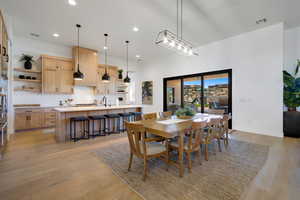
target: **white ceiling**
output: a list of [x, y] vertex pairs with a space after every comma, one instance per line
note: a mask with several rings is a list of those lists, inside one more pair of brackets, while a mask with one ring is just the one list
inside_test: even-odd
[[[81, 45], [90, 48], [101, 50], [104, 44], [104, 39], [103, 34], [107, 32], [110, 36], [109, 42], [110, 44], [110, 54], [120, 57], [125, 57], [125, 50], [124, 46], [125, 40], [131, 40], [130, 55], [133, 59], [137, 53], [145, 60], [149, 60], [172, 53], [168, 50], [155, 45], [154, 42], [158, 32], [164, 29], [168, 29], [176, 33], [176, 0], [76, 0], [78, 4], [76, 7], [68, 5], [67, 0], [0, 0], [0, 8], [4, 10], [7, 14], [13, 17], [13, 22], [14, 34], [21, 36], [30, 37], [30, 33], [35, 33], [40, 34], [40, 40], [71, 46], [76, 44], [76, 32], [75, 24], [79, 23], [83, 26], [81, 30]], [[288, 28], [300, 25], [300, 13], [298, 10], [300, 6], [300, 0], [184, 0], [184, 19], [183, 30], [184, 38], [198, 46], [245, 32], [261, 28], [275, 23], [285, 21]], [[268, 19], [268, 23], [257, 25], [254, 21], [264, 17]], [[132, 31], [133, 26], [139, 27], [140, 31], [136, 33]], [[60, 37], [55, 39], [52, 35], [54, 33], [59, 33]]]

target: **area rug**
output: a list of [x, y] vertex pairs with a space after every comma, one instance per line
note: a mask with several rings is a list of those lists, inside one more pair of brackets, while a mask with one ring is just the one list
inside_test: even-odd
[[268, 156], [269, 147], [267, 146], [249, 143], [235, 140], [231, 140], [229, 146], [226, 151], [223, 146], [223, 152], [217, 152], [216, 154], [211, 151], [209, 157], [209, 161], [205, 161], [203, 157], [201, 166], [196, 158], [193, 164], [192, 172], [189, 174], [186, 167], [183, 179], [179, 177], [178, 169], [172, 165], [167, 172], [165, 162], [157, 159], [149, 161], [149, 172], [146, 182], [142, 181], [143, 169], [143, 163], [141, 159], [134, 158], [131, 171], [127, 172], [129, 155], [129, 145], [126, 137], [124, 140], [103, 147], [94, 151], [96, 156], [111, 167], [116, 174], [120, 177], [136, 191], [142, 195], [147, 200], [234, 200], [238, 200], [244, 191], [263, 166]]

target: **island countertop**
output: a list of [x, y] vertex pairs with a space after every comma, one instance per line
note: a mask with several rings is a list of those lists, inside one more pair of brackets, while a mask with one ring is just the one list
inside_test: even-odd
[[119, 106], [107, 106], [109, 107], [101, 106], [89, 106], [71, 107], [59, 107], [54, 108], [55, 111], [60, 112], [73, 112], [90, 111], [99, 111], [112, 110], [125, 109], [136, 108], [140, 108], [143, 106], [139, 105], [121, 105]]

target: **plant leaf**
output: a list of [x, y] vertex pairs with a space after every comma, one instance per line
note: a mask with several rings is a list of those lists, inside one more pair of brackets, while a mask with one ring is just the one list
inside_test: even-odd
[[297, 63], [297, 64], [295, 72], [295, 76], [298, 74], [300, 66], [300, 60], [298, 58]]

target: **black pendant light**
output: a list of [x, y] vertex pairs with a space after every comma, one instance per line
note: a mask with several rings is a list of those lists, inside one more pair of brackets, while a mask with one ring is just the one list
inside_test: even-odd
[[110, 77], [107, 71], [107, 53], [108, 49], [107, 42], [108, 34], [104, 34], [105, 38], [105, 44], [104, 48], [105, 58], [105, 72], [102, 77], [102, 81], [104, 82], [108, 82], [110, 81]]
[[128, 83], [129, 84], [131, 80], [128, 75], [128, 51], [129, 41], [126, 41], [126, 57], [127, 71], [126, 77], [124, 79], [124, 83]]
[[78, 36], [77, 40], [78, 44], [77, 42], [77, 71], [73, 73], [73, 76], [74, 80], [83, 80], [84, 76], [84, 74], [80, 71], [79, 56], [80, 58], [79, 49], [79, 30], [81, 27], [81, 25], [77, 24], [76, 25], [78, 31], [77, 38]]

